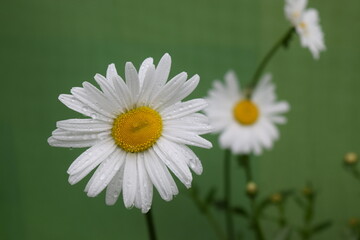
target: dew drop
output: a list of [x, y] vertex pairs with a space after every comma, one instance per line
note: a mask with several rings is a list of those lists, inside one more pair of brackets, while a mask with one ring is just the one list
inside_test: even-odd
[[97, 114], [95, 113], [93, 113], [89, 116], [93, 119], [97, 119]]

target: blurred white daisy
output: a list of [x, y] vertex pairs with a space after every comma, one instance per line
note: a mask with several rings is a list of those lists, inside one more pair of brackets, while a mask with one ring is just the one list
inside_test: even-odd
[[89, 197], [95, 197], [106, 188], [106, 203], [111, 206], [116, 202], [122, 190], [124, 203], [127, 208], [134, 206], [146, 213], [152, 205], [153, 184], [163, 199], [169, 201], [178, 193], [178, 189], [169, 171], [169, 168], [187, 188], [191, 187], [192, 178], [191, 169], [197, 174], [202, 174], [202, 164], [187, 144], [205, 148], [211, 148], [212, 144], [198, 135], [210, 132], [207, 116], [196, 112], [207, 106], [206, 100], [197, 99], [181, 102], [197, 87], [200, 76], [196, 75], [188, 80], [185, 72], [180, 73], [167, 82], [171, 65], [171, 59], [169, 55], [165, 54], [155, 69], [152, 58], [146, 59], [142, 64], [138, 73], [132, 63], [128, 62], [125, 67], [125, 82], [117, 73], [114, 64], [109, 65], [106, 76], [95, 74], [95, 80], [99, 84], [101, 91], [88, 82], [84, 82], [82, 87], [75, 87], [71, 89], [71, 94], [61, 94], [58, 99], [71, 109], [89, 117], [85, 119], [70, 119], [57, 122], [57, 128], [52, 134], [48, 141], [51, 146], [77, 148], [90, 147], [73, 162], [68, 170], [70, 184], [75, 184], [96, 168], [85, 189]]
[[307, 4], [307, 0], [286, 0], [285, 9], [285, 14], [288, 20], [295, 26], [299, 23], [302, 15], [305, 9]]
[[262, 78], [253, 91], [251, 99], [247, 99], [238, 85], [238, 80], [234, 72], [230, 71], [225, 76], [225, 85], [218, 81], [214, 81], [214, 88], [209, 91], [208, 101], [209, 105], [204, 111], [209, 118], [212, 126], [215, 132], [220, 132], [219, 142], [221, 147], [225, 149], [229, 149], [235, 154], [249, 154], [253, 153], [257, 155], [261, 154], [263, 149], [269, 149], [273, 147], [273, 142], [279, 138], [279, 132], [274, 124], [282, 124], [286, 123], [286, 118], [281, 115], [289, 110], [289, 106], [287, 102], [283, 101], [276, 101], [275, 86], [271, 81], [271, 75], [267, 74]]
[[286, 0], [285, 9], [285, 15], [295, 28], [300, 38], [301, 43], [302, 47], [309, 48], [310, 51], [315, 59], [319, 59], [320, 52], [326, 50], [326, 47], [324, 41], [324, 36], [323, 32], [319, 23], [320, 22], [317, 9], [305, 9], [307, 4], [307, 0]]

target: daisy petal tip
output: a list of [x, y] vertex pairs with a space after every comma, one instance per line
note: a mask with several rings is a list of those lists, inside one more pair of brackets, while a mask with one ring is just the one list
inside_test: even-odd
[[53, 137], [52, 136], [48, 138], [47, 141], [50, 146], [54, 146], [53, 145], [55, 141]]
[[108, 206], [112, 206], [116, 204], [114, 203], [117, 202], [112, 200], [112, 201], [109, 200], [105, 200], [105, 204]]
[[91, 191], [88, 191], [87, 194], [88, 197], [95, 197], [99, 194], [97, 194]]
[[187, 189], [190, 189], [192, 185], [190, 181], [189, 183], [186, 183], [184, 184]]
[[209, 149], [211, 149], [213, 146], [211, 142], [207, 140], [206, 141], [205, 143], [204, 141], [204, 148]]
[[164, 60], [171, 61], [171, 57], [169, 53], [165, 53], [162, 58], [164, 58]]
[[141, 209], [141, 213], [143, 214], [147, 214], [150, 209]]
[[74, 175], [70, 175], [68, 179], [69, 184], [72, 185], [74, 185], [79, 181], [75, 181], [77, 180], [72, 176]]
[[130, 209], [134, 207], [134, 203], [130, 201], [124, 201], [124, 206], [128, 209]]

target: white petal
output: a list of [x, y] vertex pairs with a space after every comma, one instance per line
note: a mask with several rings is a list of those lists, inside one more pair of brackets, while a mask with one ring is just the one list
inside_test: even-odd
[[116, 104], [112, 98], [110, 99], [109, 99], [105, 96], [103, 92], [102, 92], [97, 88], [95, 86], [88, 82], [83, 82], [83, 87], [86, 92], [88, 95], [88, 99], [93, 99], [95, 104], [96, 105], [108, 112], [111, 113], [117, 112], [118, 109]]
[[125, 164], [122, 165], [122, 166], [113, 178], [107, 187], [106, 194], [106, 200], [105, 200], [107, 205], [114, 205], [116, 202], [121, 192], [123, 183], [124, 166]]
[[75, 184], [81, 180], [88, 174], [105, 159], [114, 151], [114, 149], [110, 149], [107, 153], [106, 151], [102, 156], [98, 156], [97, 158], [93, 158], [89, 157], [88, 162], [85, 162], [82, 166], [77, 169], [77, 171], [71, 174], [70, 175], [68, 180], [71, 185]]
[[139, 187], [139, 191], [141, 198], [141, 207], [142, 213], [146, 213], [151, 207], [152, 200], [153, 194], [153, 186], [146, 169], [144, 161], [145, 161], [144, 153], [143, 152], [138, 154], [138, 162], [137, 160], [138, 166], [138, 171]]
[[128, 87], [125, 83], [123, 79], [119, 76], [117, 75], [112, 78], [112, 80], [116, 95], [117, 95], [120, 102], [121, 102], [121, 106], [125, 108], [126, 110], [130, 110], [133, 106], [134, 103], [132, 99], [131, 93]]
[[146, 72], [147, 72], [150, 67], [154, 67], [153, 60], [153, 58], [149, 57], [150, 58], [146, 58], [141, 65], [139, 71], [139, 77], [140, 89], [143, 85], [144, 81]]
[[224, 78], [227, 86], [227, 91], [231, 96], [235, 98], [239, 98], [239, 88], [238, 79], [234, 71], [231, 70], [227, 72]]
[[130, 91], [132, 98], [133, 101], [135, 102], [137, 99], [140, 89], [140, 84], [137, 72], [135, 68], [131, 62], [127, 62], [125, 68], [126, 83]]
[[111, 79], [107, 79], [103, 76], [99, 74], [95, 74], [94, 78], [101, 88], [107, 98], [116, 105], [116, 108], [115, 113], [118, 114], [124, 112], [124, 109], [123, 100], [120, 99], [121, 96], [118, 96], [118, 94], [116, 94], [116, 91], [113, 85], [113, 81]]
[[192, 93], [197, 86], [199, 82], [200, 79], [198, 75], [195, 75], [183, 84], [177, 91], [173, 92], [171, 98], [168, 98], [167, 101], [162, 101], [163, 103], [163, 105], [161, 105], [161, 109], [164, 109], [171, 106], [176, 103], [182, 100]]
[[82, 148], [94, 146], [98, 141], [98, 139], [85, 140], [79, 141], [69, 140], [63, 141], [65, 140], [59, 140], [52, 137], [49, 137], [48, 140], [49, 145], [54, 146], [52, 147], [57, 147], [76, 148]]
[[108, 69], [107, 67], [106, 77], [111, 83], [111, 79], [118, 76], [118, 74], [115, 66], [112, 62], [112, 64], [109, 64]]
[[271, 148], [273, 144], [271, 138], [264, 127], [260, 125], [258, 126], [260, 127], [254, 128], [254, 132], [258, 137], [259, 141], [263, 147], [267, 149], [271, 149]]
[[153, 90], [155, 82], [154, 78], [155, 72], [155, 66], [153, 65], [151, 66], [149, 66], [147, 70], [143, 81], [144, 81], [142, 86], [140, 96], [139, 94], [138, 105], [141, 106], [148, 105], [152, 100], [152, 99], [154, 96]]
[[180, 118], [190, 114], [194, 113], [203, 109], [208, 105], [206, 101], [203, 99], [195, 99], [179, 103], [167, 108], [161, 112], [161, 116], [162, 115], [164, 120], [168, 120], [173, 119]]
[[135, 199], [134, 202], [134, 206], [139, 209], [141, 209], [142, 201], [140, 191], [136, 191]]
[[238, 131], [238, 126], [233, 123], [226, 128], [225, 128], [223, 132], [220, 134], [219, 141], [221, 148], [224, 149], [230, 148], [230, 146], [232, 146], [233, 141], [239, 137], [241, 137], [241, 135], [239, 136], [236, 134]]
[[57, 128], [57, 129], [52, 132], [52, 137], [57, 140], [64, 141], [81, 141], [94, 140], [98, 140], [102, 139], [107, 138], [110, 136], [110, 131], [106, 131], [98, 133], [94, 133], [88, 132], [90, 133], [84, 132], [79, 132], [69, 131]]
[[159, 157], [166, 165], [178, 178], [187, 188], [191, 188], [192, 177], [191, 173], [186, 163], [187, 162], [183, 153], [177, 148], [177, 144], [175, 144], [169, 141], [164, 138], [160, 138], [154, 146], [154, 150]]
[[115, 175], [119, 170], [123, 163], [124, 162], [125, 154], [122, 150], [118, 149], [117, 149], [104, 161], [103, 161], [96, 171], [92, 177], [92, 179], [91, 183], [86, 191], [87, 191], [89, 197], [94, 197], [98, 195], [102, 190], [106, 188]]
[[160, 60], [157, 67], [156, 68], [155, 78], [156, 84], [156, 90], [160, 89], [166, 82], [168, 78], [170, 72], [171, 64], [171, 58], [169, 54], [167, 52]]
[[[112, 110], [109, 110], [108, 107], [105, 107], [106, 103], [96, 94], [92, 94], [88, 91], [82, 88], [76, 87], [75, 87], [71, 89], [71, 92], [75, 98], [82, 102], [89, 107], [93, 109], [98, 113], [111, 119], [115, 117], [115, 116], [112, 112]], [[90, 116], [95, 119], [98, 116], [92, 115]]]
[[183, 130], [196, 133], [197, 134], [204, 134], [209, 133], [213, 131], [213, 128], [209, 125], [209, 121], [207, 117], [205, 115], [197, 113], [195, 113], [185, 117], [171, 120], [168, 120], [163, 122], [163, 127], [164, 131], [174, 131]]
[[178, 144], [177, 146], [182, 152], [185, 156], [185, 158], [187, 161], [188, 166], [198, 175], [202, 174], [203, 168], [201, 163], [199, 159], [196, 155], [190, 148], [185, 145], [181, 144]]
[[99, 143], [92, 147], [88, 149], [77, 158], [70, 166], [67, 172], [68, 174], [72, 175], [82, 171], [89, 166], [94, 164], [95, 163], [99, 163], [96, 166], [101, 162], [108, 156], [110, 155], [115, 148], [115, 144], [114, 144], [112, 139], [107, 139], [99, 142]]
[[178, 194], [178, 190], [176, 185], [168, 170], [165, 165], [158, 157], [152, 148], [150, 148], [147, 153], [149, 156], [144, 159], [146, 170], [152, 182], [158, 191], [163, 200], [169, 201], [172, 200], [173, 196], [174, 195]]
[[112, 125], [108, 123], [106, 123], [102, 121], [91, 119], [70, 119], [66, 120], [58, 121], [56, 124], [57, 127], [68, 131], [81, 132], [90, 132], [88, 133], [94, 132], [98, 132], [107, 131], [111, 129]]
[[132, 207], [134, 204], [135, 199], [137, 190], [138, 190], [138, 181], [137, 160], [137, 154], [129, 153], [126, 155], [125, 165], [123, 183], [123, 199], [125, 207], [128, 208]]
[[284, 113], [288, 111], [289, 111], [290, 107], [288, 103], [284, 101], [280, 101], [275, 103], [274, 103], [270, 105], [263, 109], [263, 112], [267, 114], [279, 114]]
[[172, 105], [172, 104], [182, 100], [192, 93], [198, 85], [200, 79], [199, 75], [196, 74], [184, 83], [183, 87], [177, 92], [175, 93], [174, 98], [169, 104], [169, 106]]
[[155, 96], [153, 100], [154, 104], [152, 104], [152, 105], [155, 110], [162, 109], [170, 105], [166, 104], [166, 103], [173, 98], [174, 94], [174, 92], [178, 91], [183, 85], [186, 81], [187, 75], [185, 72], [182, 72], [177, 75], [173, 78], [158, 92], [157, 96]]
[[95, 110], [90, 107], [86, 104], [80, 101], [76, 98], [73, 96], [69, 94], [62, 94], [59, 96], [59, 100], [65, 105], [69, 108], [86, 116], [90, 117], [95, 116], [97, 116], [97, 119], [107, 122], [112, 122], [112, 118], [107, 117], [101, 114]]
[[169, 140], [177, 143], [195, 146], [205, 148], [212, 148], [212, 143], [207, 140], [199, 136], [195, 133], [186, 131], [180, 131], [180, 130], [176, 132], [169, 132], [171, 131], [165, 132], [163, 132], [163, 136]]
[[279, 132], [277, 128], [276, 128], [274, 124], [269, 121], [266, 120], [266, 122], [264, 119], [263, 124], [263, 125], [266, 130], [273, 140], [277, 140], [279, 137]]
[[280, 116], [272, 116], [268, 117], [270, 118], [272, 122], [279, 124], [285, 124], [287, 121], [286, 117]]

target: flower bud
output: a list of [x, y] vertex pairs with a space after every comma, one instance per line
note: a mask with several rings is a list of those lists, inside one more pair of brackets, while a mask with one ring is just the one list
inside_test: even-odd
[[281, 193], [275, 193], [271, 195], [270, 200], [273, 204], [278, 204], [282, 202], [283, 201], [283, 197]]
[[312, 197], [314, 195], [314, 191], [311, 187], [307, 186], [303, 188], [302, 191], [303, 195], [307, 197]]
[[357, 163], [358, 162], [358, 158], [357, 154], [353, 152], [348, 152], [350, 153], [345, 154], [344, 159], [344, 163], [348, 165], [353, 165]]
[[349, 219], [348, 224], [350, 227], [358, 227], [360, 224], [360, 220], [358, 218], [354, 217], [353, 217]]
[[246, 188], [246, 193], [250, 196], [255, 196], [257, 194], [258, 190], [257, 184], [254, 182], [248, 182]]

